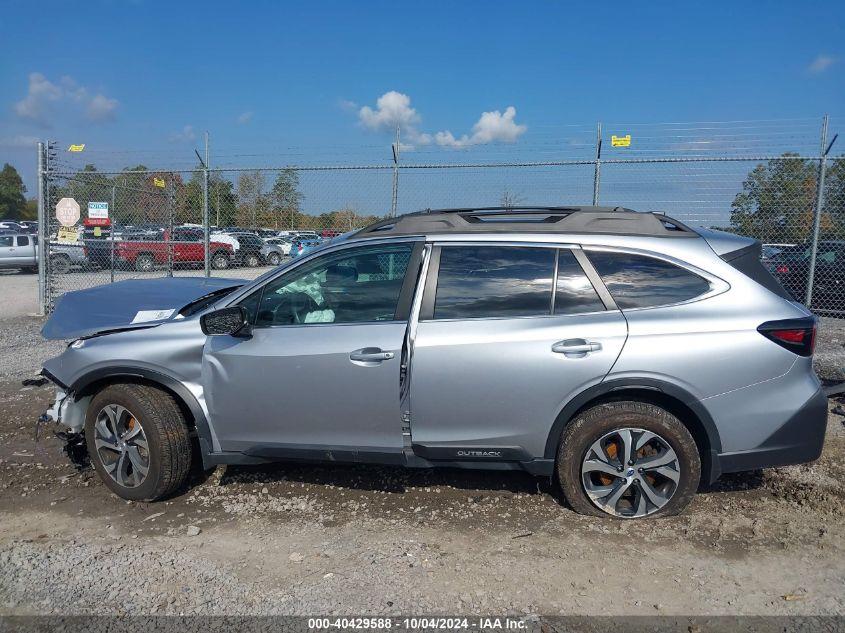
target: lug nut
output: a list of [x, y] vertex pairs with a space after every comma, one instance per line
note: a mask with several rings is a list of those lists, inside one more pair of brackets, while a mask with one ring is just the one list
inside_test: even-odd
[[634, 464], [634, 460], [632, 459], [628, 461], [628, 465], [632, 465]]
[[643, 468], [639, 468], [638, 471], [641, 475], [644, 471]]

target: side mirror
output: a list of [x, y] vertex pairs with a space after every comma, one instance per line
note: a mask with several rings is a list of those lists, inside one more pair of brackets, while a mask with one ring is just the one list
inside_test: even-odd
[[241, 306], [232, 306], [213, 311], [200, 317], [200, 323], [203, 333], [209, 336], [215, 336], [224, 335], [245, 337], [250, 335], [251, 329], [246, 309]]

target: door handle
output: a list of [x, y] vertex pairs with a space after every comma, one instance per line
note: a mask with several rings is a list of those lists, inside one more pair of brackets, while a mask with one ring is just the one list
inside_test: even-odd
[[363, 348], [352, 352], [348, 355], [351, 361], [362, 362], [380, 362], [394, 358], [394, 353], [382, 351], [380, 348], [373, 348]]
[[569, 357], [582, 357], [592, 352], [600, 351], [603, 348], [600, 342], [587, 341], [584, 339], [568, 339], [552, 344], [552, 351], [556, 353], [561, 353]]

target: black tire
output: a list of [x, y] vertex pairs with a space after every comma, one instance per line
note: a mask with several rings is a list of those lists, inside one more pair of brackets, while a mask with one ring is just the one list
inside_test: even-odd
[[582, 465], [593, 443], [616, 430], [627, 428], [640, 429], [654, 433], [667, 442], [676, 455], [680, 476], [668, 503], [662, 507], [645, 515], [649, 518], [671, 516], [679, 513], [690, 503], [700, 483], [701, 471], [700, 457], [695, 441], [687, 428], [673, 415], [661, 407], [648, 403], [633, 401], [615, 401], [601, 404], [583, 411], [567, 425], [562, 434], [557, 454], [556, 471], [559, 485], [568, 504], [578, 513], [600, 517], [624, 518], [602, 510], [588, 496], [581, 473]]
[[[58, 254], [50, 256], [50, 266], [53, 273], [60, 274], [67, 274], [70, 270], [70, 259], [67, 255], [61, 254]], [[37, 268], [34, 269], [37, 273]]]
[[135, 269], [140, 272], [149, 272], [154, 270], [155, 266], [155, 261], [153, 256], [149, 254], [143, 253], [138, 255], [135, 261]]
[[258, 255], [254, 253], [250, 253], [245, 256], [244, 261], [246, 267], [254, 268], [260, 266], [260, 259]]
[[[187, 479], [192, 459], [192, 450], [187, 426], [183, 415], [175, 400], [168, 392], [155, 387], [129, 383], [110, 385], [94, 396], [88, 408], [85, 424], [86, 443], [92, 464], [105, 485], [113, 492], [124, 499], [138, 501], [154, 501], [172, 494], [183, 486]], [[122, 486], [107, 471], [100, 453], [96, 451], [94, 426], [101, 411], [109, 405], [119, 405], [132, 413], [142, 429], [148, 444], [149, 471], [139, 485], [132, 487]]]
[[220, 270], [229, 268], [230, 262], [229, 256], [223, 251], [218, 251], [212, 255], [211, 263], [211, 267], [215, 269]]
[[281, 256], [276, 252], [270, 252], [267, 257], [267, 262], [272, 266], [278, 266], [281, 262]]

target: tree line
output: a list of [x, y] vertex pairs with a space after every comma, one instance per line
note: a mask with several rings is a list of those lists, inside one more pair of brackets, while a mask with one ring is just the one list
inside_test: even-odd
[[[108, 202], [110, 219], [121, 225], [158, 224], [203, 224], [203, 170], [197, 169], [188, 174], [150, 170], [144, 165], [129, 167], [116, 174], [100, 173], [94, 165], [89, 164], [71, 175], [51, 178], [48, 186], [49, 204], [52, 208], [60, 198], [71, 197], [77, 201], [84, 212], [89, 202]], [[270, 185], [264, 171], [240, 172], [235, 182], [216, 172], [209, 172], [208, 191], [209, 222], [218, 227], [235, 226], [252, 228], [289, 229], [334, 229], [344, 231], [364, 226], [382, 218], [378, 215], [362, 214], [350, 207], [329, 210], [316, 215], [303, 212], [304, 195], [301, 190], [298, 170], [291, 168], [278, 172]]]

